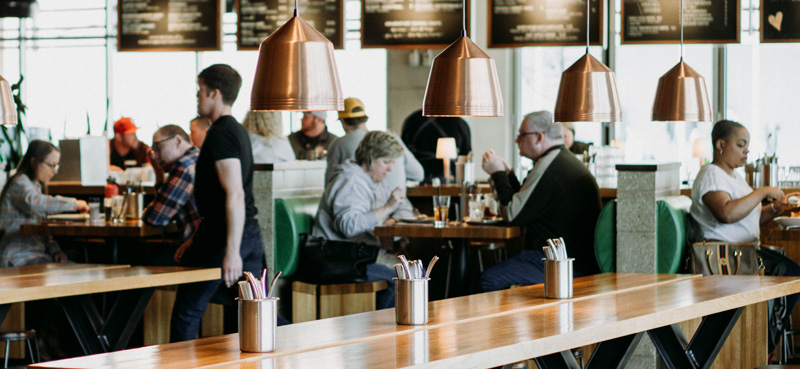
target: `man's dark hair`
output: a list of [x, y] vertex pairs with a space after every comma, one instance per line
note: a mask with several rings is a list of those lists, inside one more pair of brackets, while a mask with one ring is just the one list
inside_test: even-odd
[[716, 142], [721, 139], [724, 140], [731, 136], [735, 129], [741, 128], [745, 128], [743, 125], [737, 122], [729, 120], [720, 120], [714, 124], [711, 135], [712, 137], [712, 145], [716, 145]]
[[217, 89], [221, 92], [224, 104], [233, 105], [238, 95], [242, 82], [241, 77], [237, 71], [228, 65], [224, 64], [214, 64], [203, 70], [198, 76], [198, 80], [207, 86], [211, 90]]
[[368, 118], [367, 116], [361, 116], [363, 117], [347, 118], [342, 118], [341, 121], [349, 126], [357, 126], [363, 123], [367, 122]]

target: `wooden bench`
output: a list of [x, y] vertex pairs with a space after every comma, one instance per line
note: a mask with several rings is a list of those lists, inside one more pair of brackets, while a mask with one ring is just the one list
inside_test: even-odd
[[372, 311], [376, 310], [376, 293], [388, 288], [388, 282], [383, 280], [373, 282], [319, 285], [298, 281], [294, 281], [292, 285], [293, 311], [293, 322], [295, 323]]

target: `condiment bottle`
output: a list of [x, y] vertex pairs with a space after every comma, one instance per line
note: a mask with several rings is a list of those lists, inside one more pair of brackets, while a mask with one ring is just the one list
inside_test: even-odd
[[112, 221], [113, 205], [114, 197], [119, 194], [119, 188], [114, 179], [114, 178], [109, 176], [107, 179], [107, 184], [104, 189], [104, 203], [105, 221]]

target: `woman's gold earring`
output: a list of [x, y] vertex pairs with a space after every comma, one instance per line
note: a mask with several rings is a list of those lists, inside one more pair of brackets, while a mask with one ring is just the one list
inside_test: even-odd
[[723, 150], [721, 148], [720, 153], [721, 156], [723, 154]]

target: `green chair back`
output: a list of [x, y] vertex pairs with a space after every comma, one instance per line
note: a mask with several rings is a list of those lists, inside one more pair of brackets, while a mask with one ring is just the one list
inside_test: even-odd
[[[682, 260], [686, 249], [685, 232], [685, 215], [682, 211], [676, 210], [663, 200], [658, 200], [657, 205], [657, 273], [673, 274], [678, 272]], [[601, 272], [616, 272], [616, 200], [612, 200], [604, 206], [598, 218], [595, 230], [595, 253]]]
[[313, 221], [320, 201], [320, 197], [305, 197], [303, 198], [276, 198], [274, 210], [275, 231], [274, 235], [275, 249], [275, 260], [276, 270], [283, 271], [282, 277], [290, 276], [297, 270], [301, 240], [300, 235], [304, 233], [310, 233], [313, 225]]

